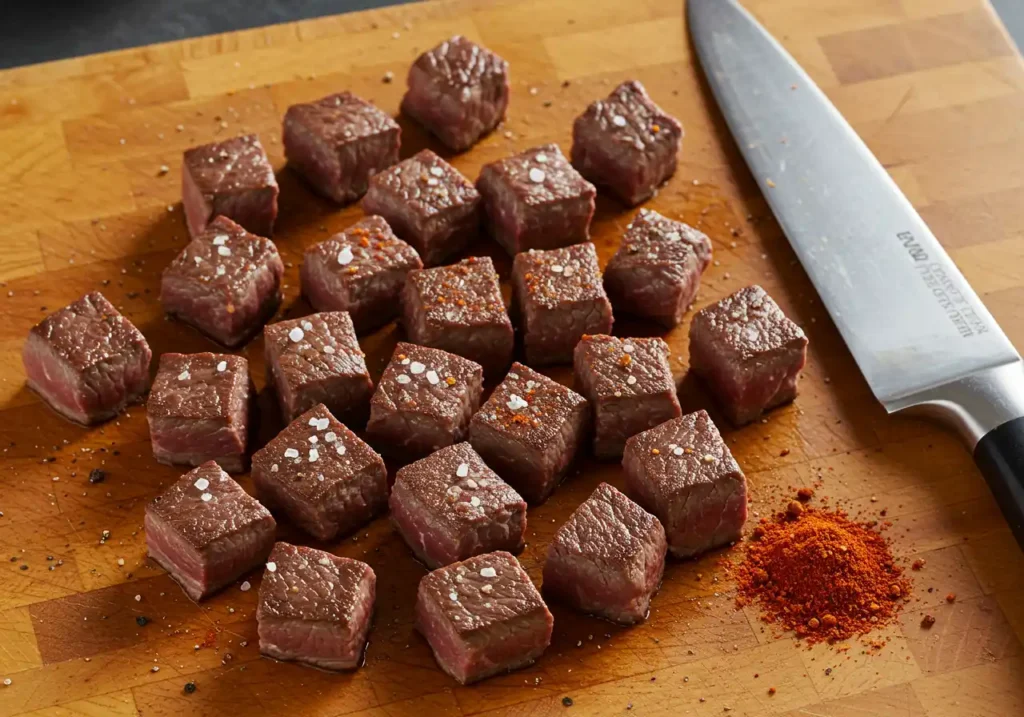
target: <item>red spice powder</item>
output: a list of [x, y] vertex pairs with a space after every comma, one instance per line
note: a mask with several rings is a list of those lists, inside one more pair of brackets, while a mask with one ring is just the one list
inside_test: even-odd
[[826, 511], [801, 506], [803, 511], [778, 513], [772, 519], [762, 519], [755, 532], [756, 539], [748, 543], [745, 561], [734, 571], [738, 581], [737, 605], [758, 604], [763, 620], [793, 631], [810, 643], [842, 641], [894, 622], [910, 592], [911, 585], [895, 562], [886, 540], [868, 524], [851, 521], [843, 511]]

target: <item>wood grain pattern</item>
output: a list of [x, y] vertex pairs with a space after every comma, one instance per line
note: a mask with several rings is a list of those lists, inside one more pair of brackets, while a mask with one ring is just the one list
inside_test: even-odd
[[[0, 401], [0, 656], [0, 714], [9, 715], [348, 714], [369, 715], [563, 715], [565, 695], [582, 714], [731, 715], [946, 717], [1024, 713], [1024, 559], [965, 450], [956, 439], [928, 424], [886, 416], [873, 398], [732, 144], [692, 57], [679, 0], [446, 0], [292, 23], [0, 72]], [[456, 31], [484, 42], [512, 62], [512, 105], [505, 126], [452, 163], [472, 178], [484, 162], [551, 140], [568, 150], [573, 117], [625, 78], [637, 78], [687, 129], [679, 172], [648, 206], [706, 229], [714, 241], [716, 261], [703, 278], [699, 306], [753, 282], [761, 283], [811, 336], [810, 359], [797, 403], [726, 437], [749, 478], [755, 516], [775, 510], [795, 486], [821, 481], [820, 495], [866, 516], [885, 511], [896, 554], [928, 561], [901, 622], [880, 633], [884, 649], [799, 648], [761, 623], [754, 609], [734, 610], [732, 586], [716, 555], [670, 565], [647, 624], [626, 630], [553, 606], [557, 625], [549, 653], [529, 669], [462, 689], [441, 673], [412, 625], [413, 594], [423, 571], [384, 519], [329, 549], [370, 562], [378, 574], [378, 606], [366, 668], [338, 676], [259, 658], [254, 617], [256, 594], [233, 587], [197, 607], [146, 557], [142, 522], [144, 503], [182, 473], [152, 460], [144, 408], [135, 407], [102, 428], [80, 429], [55, 416], [25, 388], [19, 350], [30, 325], [88, 290], [99, 288], [144, 331], [155, 352], [211, 350], [208, 340], [161, 315], [156, 292], [160, 271], [187, 240], [179, 193], [180, 152], [193, 145], [246, 132], [260, 132], [278, 171], [283, 194], [276, 242], [287, 265], [284, 316], [309, 313], [297, 293], [302, 250], [359, 219], [358, 207], [338, 209], [317, 198], [283, 165], [279, 121], [288, 105], [348, 88], [396, 114], [406, 68], [418, 53]], [[1019, 118], [1024, 107], [1024, 69], [984, 0], [749, 0], [748, 4], [835, 101], [915, 203], [1016, 344], [1024, 346], [1024, 157]], [[530, 511], [524, 567], [539, 580], [544, 548], [556, 528], [602, 479], [623, 486], [619, 467], [587, 461], [547, 504]], [[609, 259], [632, 212], [601, 196], [593, 232], [602, 261]], [[712, 406], [706, 391], [687, 374], [686, 326], [668, 335], [684, 409]], [[378, 376], [399, 334], [391, 326], [363, 340], [373, 375]], [[403, 157], [436, 143], [403, 117]], [[259, 339], [243, 350], [263, 387], [262, 345]], [[617, 333], [652, 333], [652, 327], [620, 321]], [[95, 466], [110, 472], [105, 483], [90, 485], [86, 475]], [[938, 617], [931, 631], [919, 627], [924, 613]], [[492, 244], [482, 243], [473, 250], [500, 256]], [[302, 538], [282, 524], [281, 538]], [[568, 382], [567, 368], [548, 372]]]

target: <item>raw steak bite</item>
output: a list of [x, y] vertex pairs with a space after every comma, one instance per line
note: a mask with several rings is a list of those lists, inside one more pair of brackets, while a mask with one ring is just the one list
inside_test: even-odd
[[572, 362], [574, 347], [584, 334], [605, 334], [611, 332], [613, 321], [612, 306], [604, 291], [596, 250], [592, 243], [588, 242], [548, 251], [531, 250], [516, 255], [513, 266], [512, 279], [518, 317], [521, 327], [527, 363], [534, 365]]
[[375, 175], [370, 181], [368, 191], [360, 204], [367, 215], [381, 215], [398, 235], [413, 246], [427, 266], [437, 265], [463, 249], [479, 235], [481, 207], [479, 194], [473, 184], [453, 167], [431, 151], [425, 149], [410, 158]]
[[575, 120], [573, 128], [572, 164], [588, 179], [610, 190], [628, 205], [636, 205], [653, 196], [661, 184], [674, 174], [683, 131], [680, 123], [653, 102], [639, 81], [627, 81], [618, 86], [607, 98], [593, 102], [582, 115]]
[[421, 56], [412, 65], [407, 78], [408, 90], [401, 103], [402, 112], [416, 120], [454, 151], [462, 151], [472, 146], [479, 138], [493, 130], [504, 117], [509, 99], [508, 63], [494, 53], [457, 34]]
[[339, 203], [351, 202], [365, 194], [370, 176], [399, 161], [401, 128], [392, 118], [372, 104], [347, 91], [312, 102], [293, 105], [286, 112], [283, 128], [283, 145], [289, 165], [302, 175], [318, 193]]
[[416, 556], [432, 569], [494, 550], [505, 550], [516, 553], [524, 547], [527, 505], [517, 492], [490, 469], [467, 442], [443, 448], [399, 470], [389, 500], [392, 522]]
[[595, 423], [594, 454], [600, 458], [621, 457], [626, 440], [631, 436], [682, 414], [668, 360], [669, 347], [661, 338], [619, 338], [606, 335], [589, 335], [583, 337], [575, 349], [574, 370], [577, 387], [590, 404]]
[[329, 670], [347, 670], [361, 666], [374, 610], [376, 579], [374, 571], [366, 563], [307, 547], [278, 542], [269, 556], [259, 593], [257, 616], [261, 654], [280, 660], [294, 661]]
[[163, 272], [160, 293], [160, 299], [165, 312], [195, 327], [211, 338], [228, 347], [239, 346], [251, 338], [276, 311], [281, 301], [280, 285], [284, 270], [282, 261], [273, 242], [250, 233], [229, 219], [217, 216], [171, 263]]
[[666, 531], [670, 550], [674, 556], [685, 558], [737, 540], [747, 515], [746, 479], [716, 427], [706, 412], [702, 410], [666, 422], [632, 437], [627, 443], [623, 458], [627, 487], [643, 506], [658, 516]]
[[587, 401], [581, 396], [557, 382], [516, 361], [505, 379], [494, 391], [489, 399], [473, 417], [470, 424], [470, 441], [474, 448], [493, 469], [532, 504], [543, 503], [562, 479], [586, 437], [590, 419]]
[[402, 320], [406, 334], [413, 343], [449, 351], [481, 364], [488, 375], [499, 374], [505, 370], [511, 361], [514, 344], [514, 332], [502, 297], [498, 276], [490, 257], [470, 257], [452, 265], [409, 272], [402, 296]]
[[272, 166], [257, 136], [252, 134], [193, 148], [184, 153], [182, 169], [182, 201], [190, 234], [194, 237], [205, 231], [209, 222], [220, 215], [231, 219], [252, 233], [267, 237], [272, 236], [274, 223], [277, 215], [279, 190]]
[[442, 669], [461, 684], [469, 684], [500, 673], [512, 671], [533, 663], [550, 644], [554, 620], [538, 591], [515, 557], [508, 553], [499, 551], [475, 557], [431, 572], [420, 581], [416, 605], [416, 628], [425, 637]]
[[246, 471], [249, 427], [255, 391], [248, 370], [248, 361], [240, 356], [208, 353], [190, 354], [166, 353], [161, 356], [158, 370], [147, 404], [147, 415], [154, 457], [159, 463], [197, 466], [214, 460], [225, 471], [236, 473]]
[[556, 144], [546, 144], [484, 166], [477, 182], [477, 187], [483, 199], [488, 230], [498, 243], [511, 255], [530, 249], [553, 249], [589, 240], [589, 228], [595, 209], [596, 189], [573, 168]]
[[342, 422], [361, 429], [366, 423], [373, 386], [349, 313], [340, 311], [319, 313], [302, 318], [278, 322], [267, 326], [264, 331], [267, 377], [277, 393], [283, 417], [289, 420], [319, 404], [324, 404]]
[[769, 409], [793, 400], [796, 395], [799, 375], [805, 364], [808, 341], [802, 329], [789, 319], [761, 287], [756, 285], [747, 287], [724, 299], [699, 311], [693, 318], [689, 331], [691, 369], [708, 383], [727, 417], [737, 426], [750, 422]]
[[556, 597], [578, 610], [597, 615], [621, 624], [644, 622], [649, 611], [650, 602], [662, 579], [667, 545], [665, 531], [659, 520], [609, 484], [601, 483], [591, 496], [578, 507], [556, 533], [549, 547], [543, 573], [544, 594]]
[[151, 501], [146, 508], [144, 524], [149, 555], [169, 573], [191, 599], [198, 601], [210, 595], [266, 560], [274, 544], [276, 523], [268, 510], [248, 494], [214, 462], [210, 461], [187, 473], [165, 492]]
[[257, 495], [271, 509], [285, 513], [294, 523], [319, 540], [326, 541], [349, 534], [366, 524], [386, 507], [388, 494], [386, 468], [382, 458], [336, 418], [321, 404], [302, 414], [253, 456], [252, 476]]
[[364, 333], [389, 322], [399, 314], [401, 292], [409, 271], [424, 268], [419, 256], [411, 246], [396, 237], [383, 217], [371, 216], [362, 220], [340, 233], [306, 250], [301, 270], [302, 292], [317, 311], [348, 311], [357, 333]]
[[669, 328], [678, 325], [696, 296], [702, 271], [711, 263], [712, 251], [710, 240], [705, 234], [682, 222], [674, 221], [651, 210], [641, 209], [629, 225], [619, 249], [605, 268], [604, 281], [608, 294], [617, 311], [651, 319]]
[[70, 420], [87, 425], [98, 423], [116, 416], [122, 409], [142, 396], [149, 385], [149, 368], [152, 352], [142, 333], [99, 292], [91, 292], [49, 316], [31, 329], [23, 347], [22, 356], [28, 386], [37, 393], [56, 411]]
[[368, 437], [379, 449], [402, 458], [415, 458], [465, 439], [471, 417], [480, 405], [482, 391], [483, 373], [479, 364], [441, 350], [399, 342], [371, 400], [371, 412], [367, 430]]

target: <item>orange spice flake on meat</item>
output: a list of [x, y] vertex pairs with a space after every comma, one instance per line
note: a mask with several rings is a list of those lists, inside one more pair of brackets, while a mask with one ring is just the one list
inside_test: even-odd
[[450, 386], [451, 386], [455, 385], [456, 381], [456, 380], [453, 376], [450, 376], [446, 377], [445, 382]]
[[619, 360], [620, 365], [624, 368], [629, 367], [632, 363], [632, 358], [630, 354], [624, 354]]

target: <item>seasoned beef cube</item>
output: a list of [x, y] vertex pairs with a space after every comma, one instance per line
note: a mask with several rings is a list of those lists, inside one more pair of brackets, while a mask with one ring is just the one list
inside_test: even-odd
[[498, 276], [490, 257], [470, 257], [456, 264], [409, 272], [402, 296], [403, 325], [409, 339], [414, 343], [451, 352], [481, 364], [488, 375], [501, 374], [510, 364], [514, 345], [514, 332], [502, 297]]
[[318, 193], [338, 203], [347, 203], [360, 198], [366, 191], [370, 176], [399, 161], [401, 128], [392, 118], [372, 104], [348, 92], [341, 92], [313, 102], [293, 105], [286, 112], [283, 128], [283, 145], [289, 165], [302, 175]]
[[257, 496], [272, 510], [282, 512], [305, 531], [323, 542], [349, 534], [366, 524], [386, 507], [388, 494], [386, 468], [382, 458], [320, 404], [299, 416], [253, 457], [252, 475]]
[[627, 81], [618, 86], [607, 98], [593, 102], [582, 115], [575, 120], [573, 128], [572, 164], [589, 180], [610, 190], [626, 204], [634, 206], [653, 196], [660, 185], [675, 173], [683, 131], [680, 123], [653, 102], [639, 81]]
[[684, 223], [671, 220], [651, 210], [642, 209], [628, 226], [622, 244], [605, 268], [604, 283], [616, 311], [652, 319], [669, 328], [678, 325], [696, 296], [702, 272], [711, 261], [711, 243], [706, 235]]
[[488, 467], [468, 442], [463, 442], [440, 450], [399, 470], [389, 500], [392, 522], [416, 556], [432, 569], [490, 551], [505, 550], [516, 553], [524, 547], [527, 505], [517, 492]]
[[789, 319], [760, 286], [749, 286], [699, 311], [693, 318], [689, 332], [691, 369], [708, 383], [728, 418], [737, 426], [750, 422], [769, 409], [793, 400], [796, 396], [798, 378], [805, 364], [808, 341], [802, 329]]
[[513, 266], [512, 280], [527, 362], [532, 365], [572, 362], [574, 348], [584, 334], [610, 334], [613, 323], [612, 306], [604, 290], [596, 250], [592, 243], [587, 242], [559, 249], [544, 251], [531, 250], [516, 255]]
[[146, 507], [144, 524], [149, 555], [166, 570], [191, 599], [198, 601], [210, 595], [266, 560], [274, 543], [276, 524], [269, 511], [255, 499], [250, 496], [214, 462], [210, 461], [186, 474], [161, 495], [153, 499]]
[[283, 416], [287, 421], [321, 403], [346, 424], [362, 429], [367, 419], [373, 386], [349, 313], [340, 311], [318, 313], [302, 318], [278, 322], [267, 326], [264, 331], [267, 377], [277, 393]]
[[399, 342], [371, 400], [371, 412], [367, 430], [370, 440], [381, 450], [401, 458], [415, 458], [465, 439], [471, 417], [480, 405], [483, 379], [482, 369], [479, 364], [447, 352], [407, 343]]
[[237, 137], [187, 150], [184, 154], [182, 169], [182, 201], [190, 234], [194, 237], [204, 232], [210, 221], [219, 216], [231, 219], [252, 233], [266, 237], [272, 236], [274, 223], [277, 215], [279, 190], [272, 166], [257, 136], [253, 134]]
[[416, 628], [425, 637], [442, 669], [461, 684], [469, 684], [499, 673], [507, 672], [532, 664], [550, 644], [554, 620], [538, 591], [515, 557], [505, 552], [499, 551], [475, 557], [431, 572], [419, 581], [416, 606]]
[[152, 352], [142, 333], [99, 292], [91, 292], [49, 316], [31, 329], [23, 346], [22, 357], [28, 386], [35, 391], [56, 411], [70, 420], [86, 425], [98, 423], [113, 417], [144, 394], [149, 384], [149, 368]]
[[738, 539], [747, 514], [746, 479], [709, 415], [702, 410], [669, 421], [634, 436], [628, 440], [622, 461], [628, 489], [643, 506], [659, 517], [665, 529], [670, 550], [676, 557], [689, 557]]
[[596, 189], [573, 168], [556, 144], [546, 144], [484, 166], [477, 181], [477, 187], [483, 199], [486, 221], [490, 234], [511, 255], [530, 249], [554, 249], [589, 240], [589, 228], [595, 209]]
[[277, 542], [270, 555], [260, 588], [257, 615], [260, 652], [272, 658], [303, 663], [329, 670], [348, 670], [361, 666], [374, 610], [376, 579], [374, 571], [366, 563], [307, 547]]
[[217, 216], [171, 263], [163, 272], [160, 299], [165, 312], [190, 324], [211, 338], [228, 347], [239, 346], [256, 334], [277, 309], [281, 300], [280, 282], [285, 269], [275, 246], [270, 240], [251, 234], [229, 219]]
[[669, 348], [661, 338], [619, 338], [606, 335], [587, 335], [577, 345], [574, 356], [574, 370], [577, 387], [590, 404], [595, 423], [594, 454], [600, 458], [612, 458], [621, 456], [626, 440], [631, 436], [682, 414], [668, 360]]
[[546, 595], [555, 596], [578, 610], [597, 615], [621, 624], [633, 624], [646, 620], [651, 599], [662, 579], [667, 546], [665, 531], [659, 520], [609, 484], [601, 483], [591, 496], [578, 507], [556, 533], [549, 547], [543, 573], [543, 587]]
[[493, 130], [504, 117], [509, 98], [508, 63], [494, 53], [461, 36], [457, 35], [419, 56], [411, 67], [407, 79], [408, 90], [401, 103], [402, 112], [416, 120], [455, 152], [466, 150], [484, 135]]
[[489, 399], [473, 417], [470, 424], [470, 441], [474, 448], [492, 468], [532, 504], [543, 503], [561, 480], [585, 439], [590, 419], [588, 403], [583, 397], [559, 383], [516, 361], [505, 379], [494, 391]]
[[214, 460], [225, 471], [236, 473], [246, 471], [250, 415], [253, 408], [254, 387], [248, 371], [248, 362], [244, 357], [210, 353], [188, 354], [166, 353], [161, 356], [158, 370], [147, 404], [147, 415], [154, 457], [159, 463], [197, 466]]
[[301, 270], [302, 292], [317, 311], [349, 311], [357, 334], [370, 331], [390, 321], [399, 314], [401, 292], [409, 271], [424, 268], [419, 256], [410, 245], [397, 238], [382, 217], [372, 216], [363, 219], [344, 231], [306, 250]]
[[427, 266], [437, 265], [463, 249], [479, 235], [481, 209], [480, 196], [473, 184], [448, 163], [429, 150], [423, 150], [414, 156], [375, 175], [370, 181], [368, 191], [360, 204], [367, 215], [381, 215], [400, 237], [412, 245]]

